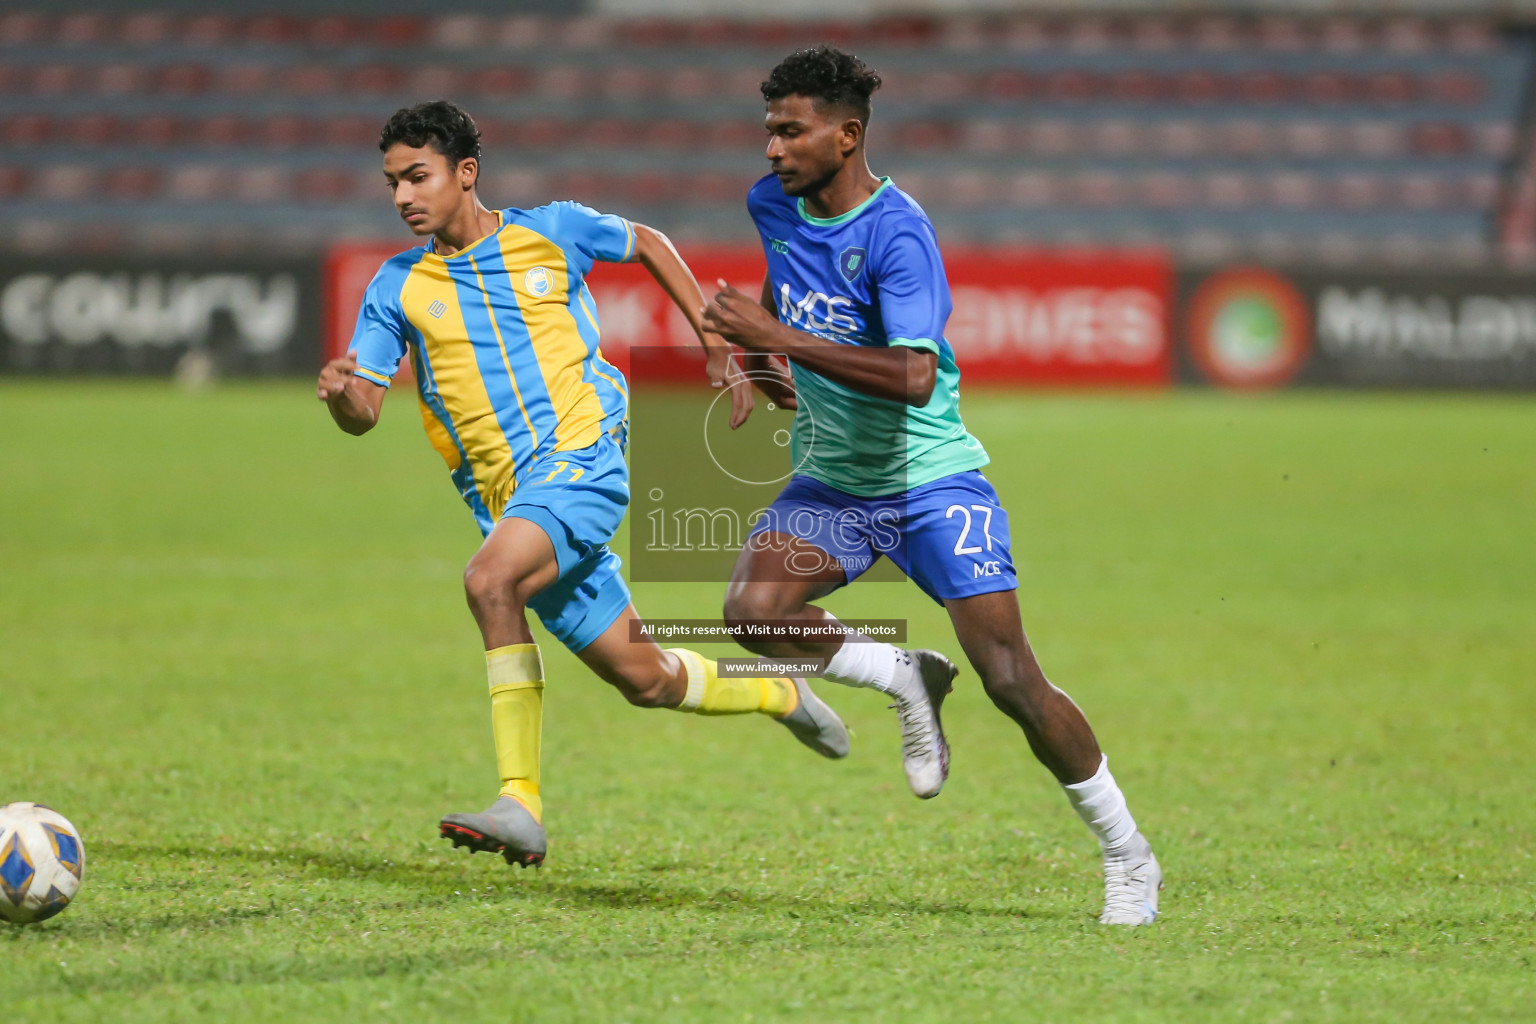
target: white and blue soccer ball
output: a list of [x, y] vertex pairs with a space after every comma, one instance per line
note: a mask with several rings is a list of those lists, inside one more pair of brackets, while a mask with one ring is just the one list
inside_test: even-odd
[[76, 895], [82, 880], [85, 860], [84, 847], [77, 830], [63, 815], [44, 805], [27, 802], [14, 802], [0, 808], [0, 918], [20, 924], [42, 921], [61, 912]]

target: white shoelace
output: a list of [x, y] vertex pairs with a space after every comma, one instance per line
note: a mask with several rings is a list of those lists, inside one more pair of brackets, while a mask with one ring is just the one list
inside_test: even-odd
[[1120, 915], [1138, 916], [1145, 913], [1147, 887], [1150, 879], [1152, 860], [1150, 856], [1136, 863], [1128, 863], [1117, 861], [1105, 861], [1106, 890], [1104, 914], [1109, 916]]

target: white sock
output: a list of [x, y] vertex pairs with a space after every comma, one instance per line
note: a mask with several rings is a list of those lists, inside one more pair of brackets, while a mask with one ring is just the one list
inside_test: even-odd
[[1108, 769], [1108, 756], [1103, 754], [1101, 763], [1096, 773], [1088, 779], [1078, 783], [1063, 785], [1069, 801], [1100, 842], [1107, 857], [1123, 851], [1138, 829], [1129, 811], [1125, 798]]
[[870, 640], [862, 634], [850, 633], [828, 663], [823, 674], [827, 679], [850, 686], [875, 689], [881, 692], [894, 695], [897, 691], [896, 678], [896, 667], [903, 652], [889, 644]]

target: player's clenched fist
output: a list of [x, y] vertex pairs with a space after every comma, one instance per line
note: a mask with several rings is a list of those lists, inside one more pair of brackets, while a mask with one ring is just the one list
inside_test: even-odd
[[344, 393], [348, 384], [354, 377], [357, 367], [356, 350], [347, 352], [347, 356], [330, 360], [323, 368], [318, 378], [317, 397], [323, 401], [327, 401]]

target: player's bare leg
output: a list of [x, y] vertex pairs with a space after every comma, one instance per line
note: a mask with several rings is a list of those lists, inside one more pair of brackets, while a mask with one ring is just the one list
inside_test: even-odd
[[1145, 924], [1155, 920], [1162, 872], [1148, 842], [1138, 831], [1086, 718], [1069, 696], [1047, 680], [1029, 644], [1021, 624], [1016, 592], [1008, 590], [946, 601], [957, 638], [995, 705], [1020, 725], [1035, 756], [1057, 777], [1075, 808], [1101, 843], [1105, 859], [1106, 895], [1101, 923]]
[[845, 758], [849, 749], [849, 733], [839, 717], [810, 688], [805, 678], [757, 677], [719, 677], [715, 662], [682, 648], [663, 649], [653, 641], [632, 604], [592, 643], [578, 652], [578, 657], [596, 674], [619, 690], [632, 705], [648, 708], [665, 708], [705, 715], [719, 715], [758, 712], [768, 714], [786, 726], [804, 744], [827, 758]]
[[948, 774], [948, 750], [938, 713], [957, 670], [941, 653], [925, 650], [908, 651], [862, 637], [828, 642], [753, 636], [745, 629], [750, 623], [770, 621], [812, 626], [838, 622], [834, 616], [810, 602], [825, 597], [846, 583], [845, 571], [827, 552], [808, 542], [788, 534], [771, 531], [753, 537], [739, 555], [725, 599], [724, 618], [743, 647], [762, 656], [786, 658], [818, 658], [826, 661], [825, 678], [848, 685], [876, 689], [894, 697], [903, 739], [903, 760], [910, 787], [920, 797], [929, 798], [938, 794]]

